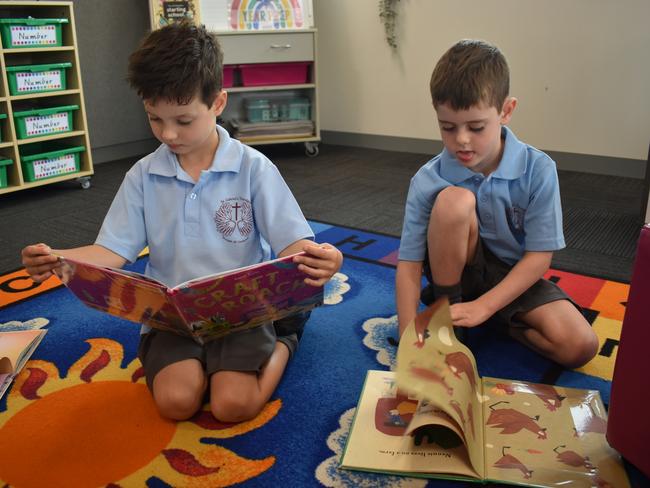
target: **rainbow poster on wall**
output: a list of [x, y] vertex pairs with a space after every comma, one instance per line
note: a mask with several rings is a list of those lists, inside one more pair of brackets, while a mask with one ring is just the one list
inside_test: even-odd
[[311, 0], [232, 0], [229, 9], [229, 28], [233, 30], [264, 30], [287, 29], [299, 29], [311, 27]]

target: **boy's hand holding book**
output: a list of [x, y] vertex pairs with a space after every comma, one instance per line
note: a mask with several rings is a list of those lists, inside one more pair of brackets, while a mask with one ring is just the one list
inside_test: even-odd
[[31, 245], [24, 248], [21, 253], [22, 257], [22, 263], [30, 276], [34, 282], [39, 283], [44, 281], [53, 275], [53, 269], [61, 265], [57, 256], [52, 253], [52, 249], [44, 243]]
[[308, 254], [294, 257], [294, 262], [299, 264], [298, 269], [312, 278], [305, 278], [305, 283], [314, 286], [323, 286], [340, 269], [343, 259], [342, 253], [335, 247], [328, 243], [319, 244], [313, 243], [306, 243], [302, 249]]

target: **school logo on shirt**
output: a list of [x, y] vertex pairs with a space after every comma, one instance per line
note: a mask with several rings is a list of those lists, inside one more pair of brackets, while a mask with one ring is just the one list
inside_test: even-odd
[[518, 231], [522, 231], [524, 226], [524, 221], [526, 209], [520, 207], [514, 204], [508, 211], [508, 218], [511, 229], [516, 232]]
[[253, 214], [251, 202], [245, 198], [233, 197], [221, 201], [220, 205], [215, 213], [214, 219], [217, 230], [226, 241], [236, 243], [246, 241], [253, 231]]

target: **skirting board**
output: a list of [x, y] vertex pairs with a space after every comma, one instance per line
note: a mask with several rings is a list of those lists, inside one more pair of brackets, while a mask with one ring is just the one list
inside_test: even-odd
[[[642, 179], [646, 178], [646, 161], [640, 160], [554, 151], [546, 151], [556, 162], [559, 169], [563, 170], [606, 175], [628, 177]], [[321, 130], [322, 143], [348, 146], [361, 147], [402, 152], [419, 153], [427, 155], [436, 155], [443, 149], [442, 141], [389, 136], [364, 134]]]

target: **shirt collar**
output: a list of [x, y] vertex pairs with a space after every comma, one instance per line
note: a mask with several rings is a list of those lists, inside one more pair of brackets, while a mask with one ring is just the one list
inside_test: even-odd
[[[502, 126], [502, 134], [505, 146], [501, 160], [495, 171], [489, 176], [497, 178], [510, 180], [519, 178], [526, 170], [527, 162], [527, 158], [525, 157], [526, 145], [519, 141], [511, 130], [506, 126]], [[457, 160], [445, 148], [441, 155], [441, 164], [440, 171], [442, 176], [451, 183], [456, 184], [478, 175], [477, 173], [459, 164]]]
[[[216, 129], [219, 136], [219, 144], [211, 166], [207, 171], [214, 172], [239, 172], [241, 165], [243, 149], [240, 142], [231, 138], [227, 131], [217, 124]], [[176, 177], [179, 173], [180, 167], [178, 163], [177, 157], [169, 148], [166, 144], [161, 144], [156, 150], [153, 155], [153, 160], [149, 169], [149, 173], [151, 174], [169, 177]]]

